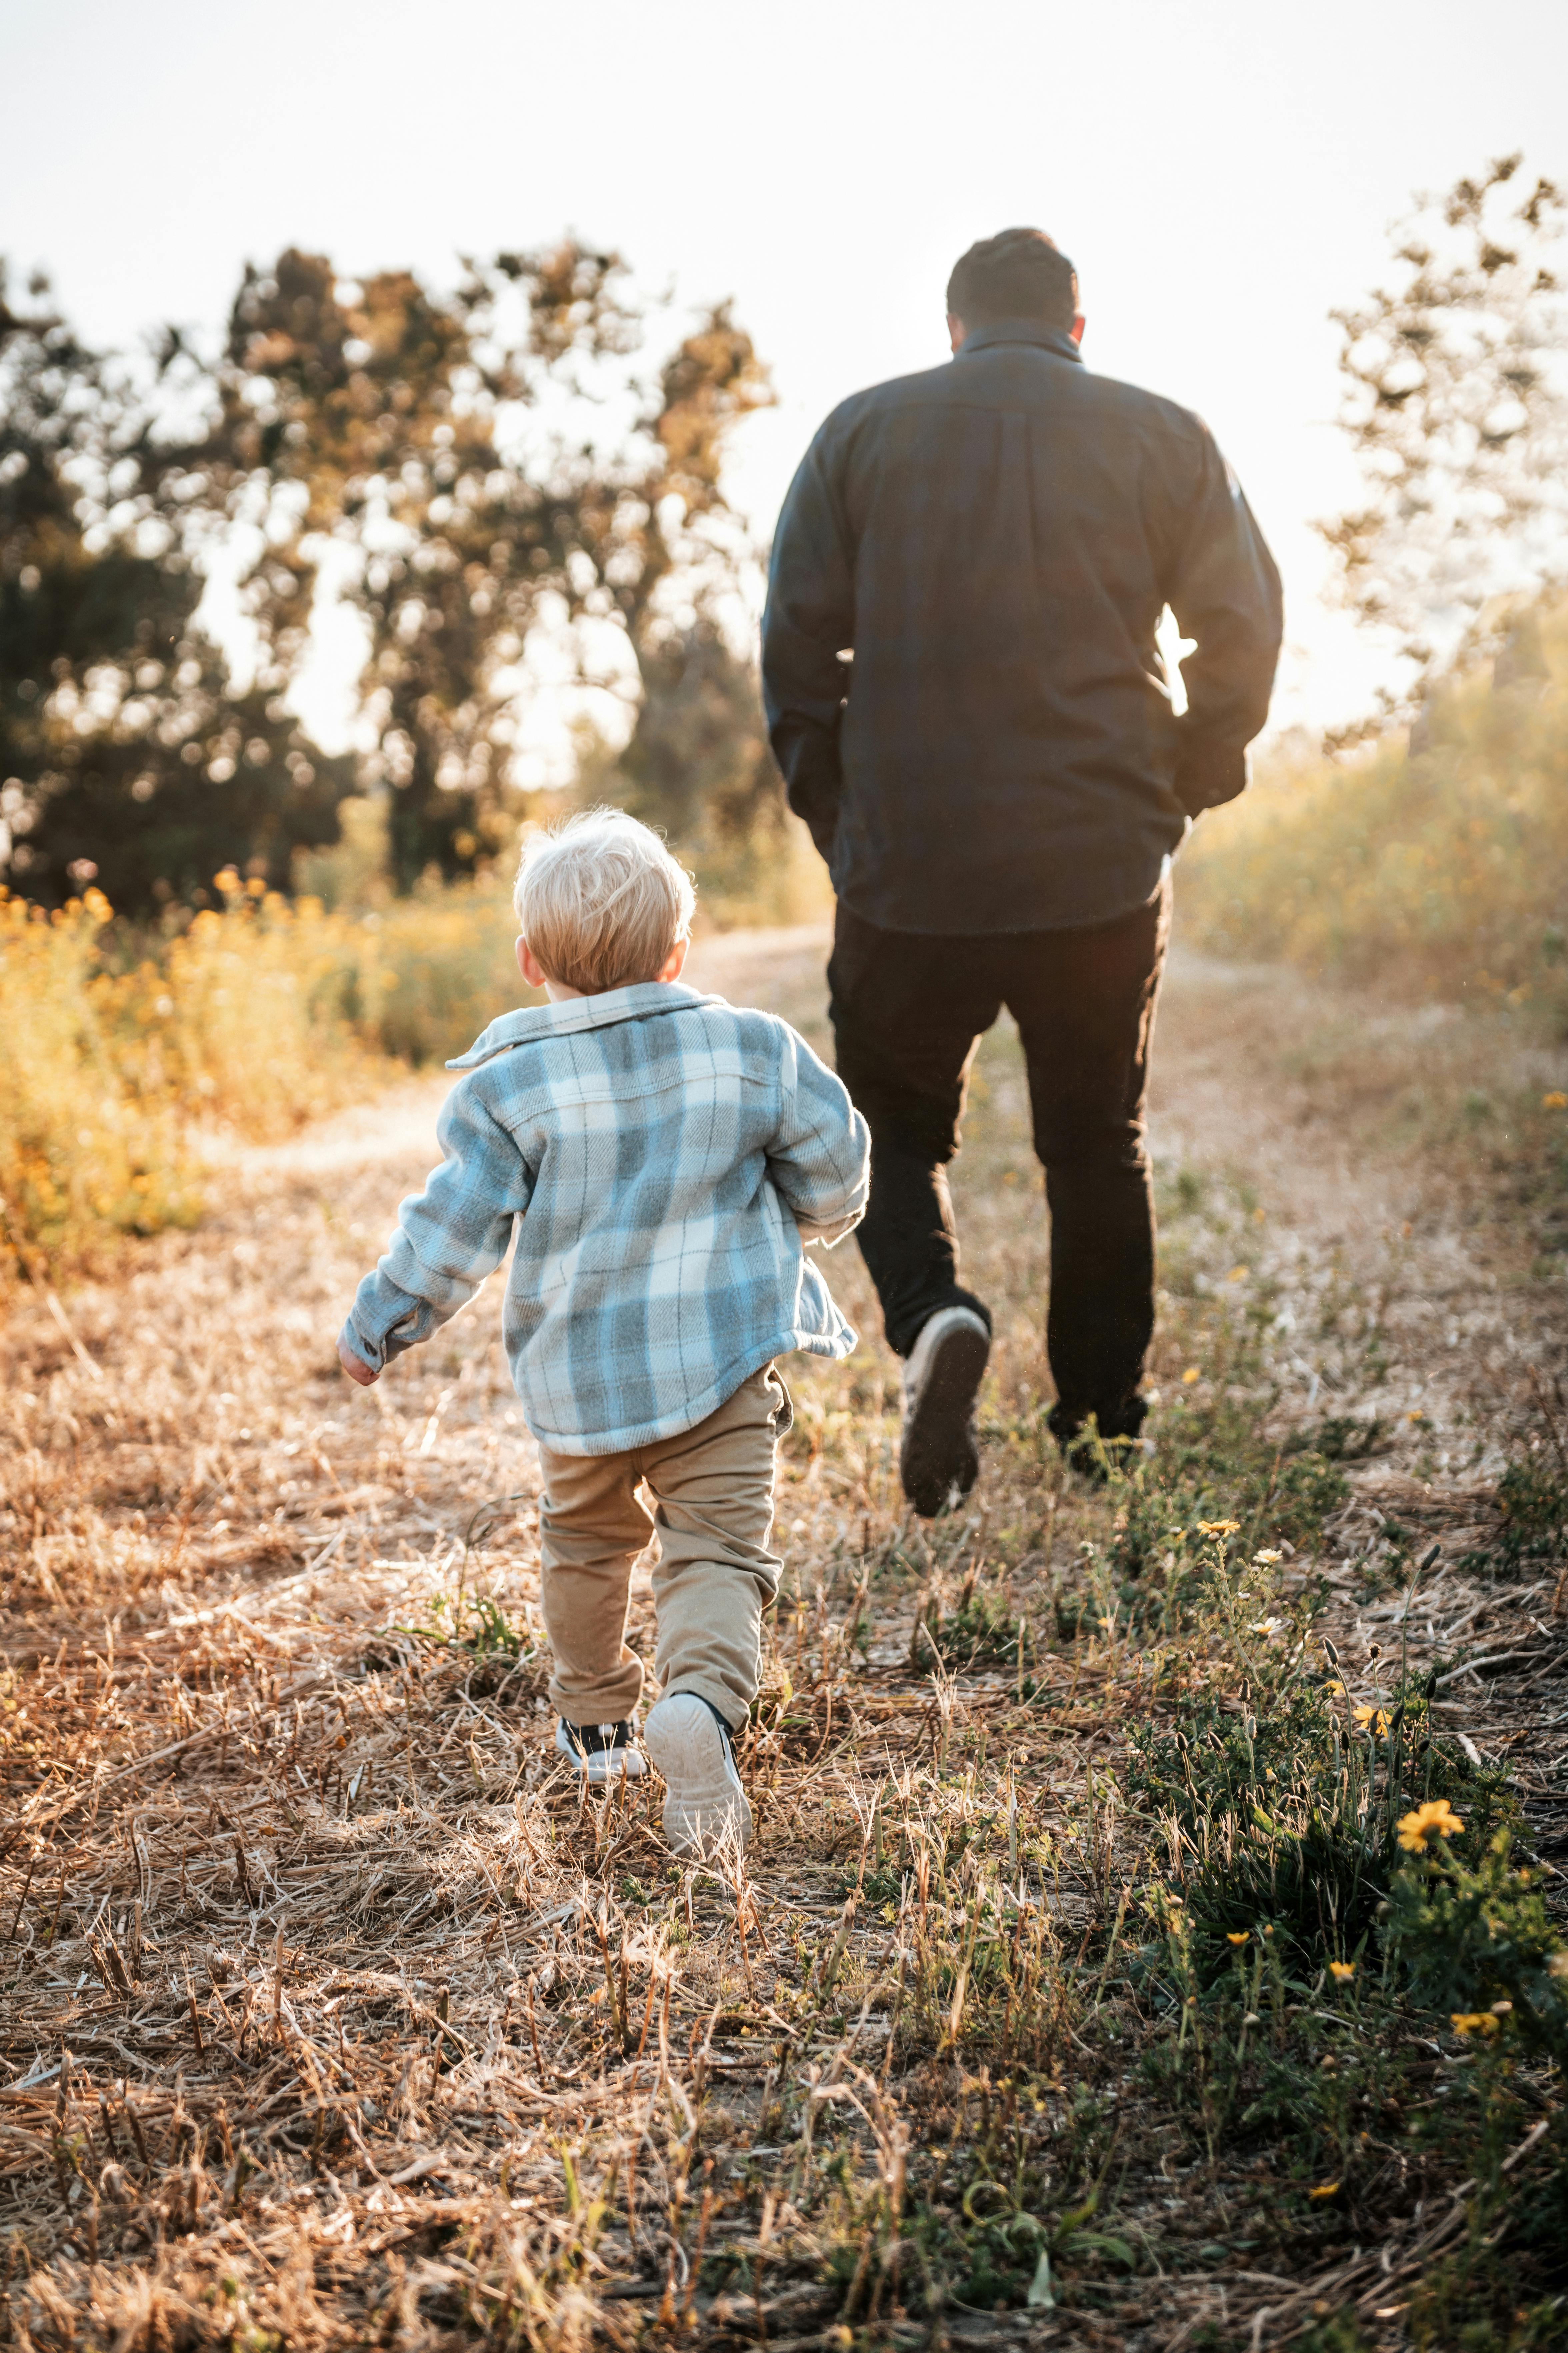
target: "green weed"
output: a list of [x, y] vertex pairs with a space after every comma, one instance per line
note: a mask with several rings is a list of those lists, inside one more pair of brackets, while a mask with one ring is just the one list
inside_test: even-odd
[[1561, 1562], [1568, 1553], [1568, 1472], [1554, 1451], [1538, 1441], [1509, 1464], [1498, 1485], [1498, 1504], [1501, 1520], [1500, 1553], [1509, 1568], [1518, 1568], [1538, 1561]]
[[921, 1602], [911, 1634], [910, 1662], [930, 1672], [944, 1666], [965, 1672], [988, 1664], [1018, 1668], [1034, 1656], [1034, 1639], [1027, 1625], [1009, 1610], [1000, 1593], [981, 1584], [978, 1567], [966, 1574], [955, 1604], [947, 1608], [934, 1590]]

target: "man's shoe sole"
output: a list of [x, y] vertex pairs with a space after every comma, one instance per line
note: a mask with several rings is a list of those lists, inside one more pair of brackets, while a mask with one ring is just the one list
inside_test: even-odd
[[643, 1737], [648, 1754], [666, 1782], [663, 1823], [672, 1852], [711, 1859], [741, 1853], [750, 1842], [752, 1829], [751, 1810], [725, 1736], [710, 1704], [692, 1693], [675, 1693], [658, 1702], [646, 1718]]
[[965, 1318], [938, 1341], [918, 1398], [905, 1422], [900, 1452], [900, 1479], [907, 1500], [921, 1516], [933, 1518], [948, 1506], [954, 1493], [967, 1494], [978, 1477], [979, 1459], [973, 1426], [973, 1406], [988, 1361], [991, 1339], [978, 1323]]

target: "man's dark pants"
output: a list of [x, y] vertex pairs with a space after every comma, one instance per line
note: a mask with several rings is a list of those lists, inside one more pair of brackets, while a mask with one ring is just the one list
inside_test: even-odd
[[977, 1042], [1005, 1004], [1018, 1025], [1030, 1088], [1035, 1148], [1045, 1168], [1051, 1231], [1047, 1353], [1059, 1398], [1051, 1423], [1064, 1436], [1094, 1414], [1103, 1436], [1135, 1435], [1145, 1410], [1137, 1392], [1153, 1323], [1153, 1218], [1144, 1117], [1148, 1051], [1169, 925], [1169, 884], [1145, 905], [1093, 928], [979, 936], [938, 936], [882, 931], [839, 906], [829, 977], [838, 1071], [871, 1131], [870, 1205], [857, 1235], [881, 1303], [889, 1345], [906, 1356], [929, 1316], [954, 1304], [990, 1314], [957, 1280], [957, 1248], [945, 1169], [957, 1149], [967, 1073]]

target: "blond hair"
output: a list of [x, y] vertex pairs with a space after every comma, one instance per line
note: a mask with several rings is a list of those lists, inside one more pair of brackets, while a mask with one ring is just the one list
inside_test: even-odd
[[596, 807], [526, 836], [512, 902], [526, 944], [550, 979], [588, 995], [656, 979], [677, 944], [689, 936], [695, 902], [693, 883], [657, 834], [622, 810]]

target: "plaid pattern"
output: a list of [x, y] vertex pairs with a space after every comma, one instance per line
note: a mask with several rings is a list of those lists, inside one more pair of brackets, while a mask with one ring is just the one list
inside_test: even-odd
[[651, 983], [510, 1013], [493, 1022], [454, 1068], [468, 1073], [451, 1091], [437, 1130], [445, 1158], [419, 1196], [404, 1200], [387, 1252], [360, 1287], [342, 1337], [348, 1349], [374, 1368], [428, 1336], [471, 1297], [517, 1240], [504, 1306], [504, 1343], [529, 1426], [542, 1444], [568, 1454], [617, 1453], [693, 1428], [773, 1356], [795, 1350], [841, 1358], [856, 1343], [804, 1243], [836, 1241], [861, 1219], [868, 1193], [868, 1136], [842, 1084], [784, 1021], [676, 985]]
[[[1082, 926], [1110, 919], [1149, 901], [1190, 817], [1245, 788], [1246, 746], [1266, 718], [1282, 626], [1279, 575], [1241, 491], [1202, 421], [1169, 400], [1089, 373], [1065, 332], [1016, 321], [975, 331], [951, 364], [856, 394], [827, 417], [795, 475], [774, 538], [762, 666], [771, 737], [795, 808], [810, 825], [843, 903], [884, 931], [967, 935]], [[1174, 717], [1154, 632], [1167, 603], [1197, 649], [1182, 664], [1189, 710]]]

